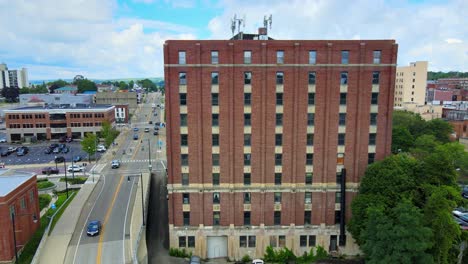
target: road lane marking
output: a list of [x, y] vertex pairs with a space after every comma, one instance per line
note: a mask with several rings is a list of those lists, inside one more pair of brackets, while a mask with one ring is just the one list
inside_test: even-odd
[[127, 208], [126, 209], [124, 222], [123, 231], [122, 241], [123, 245], [123, 262], [124, 264], [126, 263], [125, 252], [125, 240], [126, 242], [125, 235], [125, 228], [127, 221], [127, 219], [128, 211], [131, 199], [131, 195], [132, 193], [135, 180], [135, 177], [132, 182], [132, 184], [129, 197], [127, 204]]
[[99, 199], [104, 189], [105, 183], [105, 177], [102, 178], [104, 178], [103, 182], [104, 181], [100, 192], [95, 200], [93, 205], [87, 217], [80, 234], [78, 242], [76, 248], [72, 263], [74, 264], [76, 260], [76, 258], [78, 251], [78, 247], [79, 249], [81, 239], [85, 228], [89, 220], [89, 218], [91, 214], [95, 207], [96, 203]]
[[110, 205], [107, 210], [105, 218], [103, 222], [100, 237], [98, 244], [98, 250], [96, 258], [96, 262], [97, 264], [101, 263], [102, 248], [103, 244], [104, 235], [107, 223], [115, 203], [117, 196], [120, 191], [120, 190], [124, 177], [120, 177], [120, 179], [112, 200]]

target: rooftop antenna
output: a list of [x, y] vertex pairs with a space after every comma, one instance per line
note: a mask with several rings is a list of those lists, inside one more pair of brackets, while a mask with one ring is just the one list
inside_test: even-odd
[[267, 18], [266, 14], [264, 17], [264, 27], [267, 28], [268, 28], [268, 24], [269, 24], [269, 28], [271, 29], [272, 21], [272, 15], [270, 14], [271, 15]]
[[237, 27], [238, 33], [240, 33], [240, 27], [242, 26], [244, 30], [245, 28], [245, 16], [244, 14], [243, 18], [237, 18], [237, 15], [235, 14], [233, 19], [231, 21], [231, 30], [233, 35], [234, 35], [236, 27]]

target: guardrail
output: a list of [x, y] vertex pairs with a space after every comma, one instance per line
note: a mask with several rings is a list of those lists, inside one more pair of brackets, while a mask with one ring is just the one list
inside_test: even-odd
[[64, 206], [67, 204], [68, 200], [69, 200], [78, 192], [75, 192], [71, 194], [56, 211], [50, 218], [49, 223], [48, 225], [44, 231], [42, 238], [34, 256], [32, 260], [31, 264], [36, 264], [38, 261], [40, 257], [42, 248], [43, 248], [46, 242], [49, 235], [49, 231], [53, 222], [55, 216], [62, 208]]

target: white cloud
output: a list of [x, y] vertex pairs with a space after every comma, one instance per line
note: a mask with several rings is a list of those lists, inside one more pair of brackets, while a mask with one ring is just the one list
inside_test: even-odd
[[449, 38], [445, 40], [446, 43], [451, 44], [456, 44], [463, 43], [463, 41], [459, 39], [453, 38]]
[[429, 70], [451, 70], [468, 71], [468, 30], [466, 16], [468, 8], [468, 0], [452, 0], [442, 3], [426, 3], [412, 4], [405, 1], [363, 0], [350, 1], [332, 0], [260, 0], [253, 2], [249, 0], [222, 0], [220, 5], [224, 7], [223, 13], [211, 20], [208, 26], [212, 39], [225, 39], [231, 37], [230, 22], [235, 13], [238, 17], [246, 14], [247, 22], [245, 32], [257, 32], [257, 28], [263, 25], [263, 16], [273, 14], [273, 23], [269, 35], [276, 39], [395, 39], [399, 45], [398, 65], [405, 65], [412, 61], [423, 60], [429, 60]]

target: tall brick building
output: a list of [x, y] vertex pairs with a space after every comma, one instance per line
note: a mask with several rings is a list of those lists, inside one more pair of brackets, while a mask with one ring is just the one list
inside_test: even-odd
[[351, 216], [350, 203], [357, 193], [359, 182], [368, 164], [390, 154], [391, 138], [391, 114], [393, 110], [397, 46], [394, 40], [273, 40], [264, 36], [244, 34], [229, 40], [167, 40], [164, 49], [166, 92], [168, 177], [170, 246], [184, 248], [204, 257], [227, 257], [238, 260], [247, 254], [253, 257], [262, 257], [267, 246], [291, 248], [297, 255], [315, 246], [322, 245], [326, 250], [346, 254], [357, 253], [358, 248], [344, 226]]

